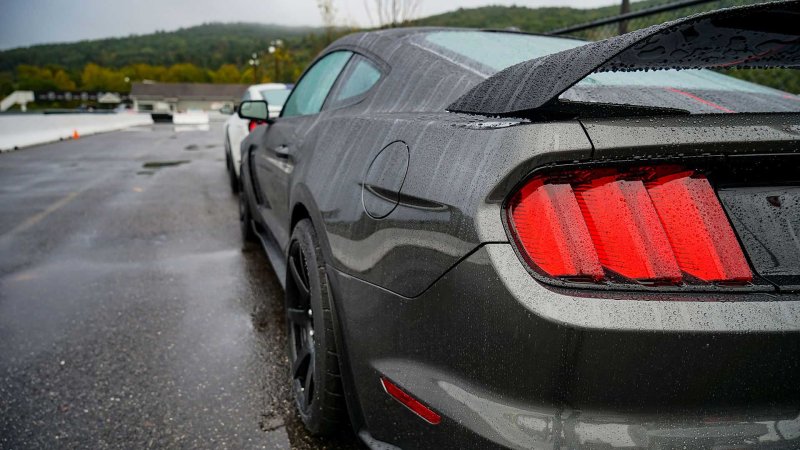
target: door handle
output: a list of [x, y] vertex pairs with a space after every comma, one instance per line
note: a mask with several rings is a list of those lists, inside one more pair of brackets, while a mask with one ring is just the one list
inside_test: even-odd
[[288, 159], [289, 157], [288, 146], [286, 145], [280, 145], [275, 149], [275, 153], [277, 157], [284, 159]]

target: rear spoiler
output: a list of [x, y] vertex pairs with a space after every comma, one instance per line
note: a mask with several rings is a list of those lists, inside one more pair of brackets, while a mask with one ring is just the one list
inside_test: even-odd
[[650, 27], [546, 56], [526, 61], [502, 70], [474, 87], [446, 109], [453, 112], [500, 116], [559, 110], [558, 96], [593, 72], [735, 67], [739, 68], [800, 67], [800, 1], [793, 0], [717, 10]]

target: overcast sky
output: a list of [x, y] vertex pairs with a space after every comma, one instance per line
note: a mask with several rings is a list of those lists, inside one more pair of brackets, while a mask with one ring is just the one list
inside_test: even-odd
[[[320, 25], [320, 19], [315, 0], [0, 0], [0, 49], [43, 43], [61, 42], [149, 33], [158, 30], [170, 30], [210, 22], [256, 22], [292, 25]], [[459, 7], [469, 8], [492, 4], [528, 6], [567, 6], [587, 8], [617, 3], [617, 0], [419, 0], [421, 4], [419, 15], [425, 16], [455, 9]], [[334, 0], [340, 22], [355, 25], [370, 25], [364, 6], [366, 0]]]

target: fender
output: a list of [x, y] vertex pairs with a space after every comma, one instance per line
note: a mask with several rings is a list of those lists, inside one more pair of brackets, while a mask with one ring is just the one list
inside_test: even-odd
[[[304, 208], [308, 213], [308, 215], [317, 233], [317, 235], [326, 264], [330, 264], [332, 260], [332, 256], [326, 228], [324, 220], [313, 195], [307, 185], [303, 183], [298, 183], [293, 185], [290, 193], [291, 217], [287, 228], [291, 230], [298, 219], [295, 217], [298, 207]], [[289, 242], [281, 243], [284, 255], [287, 255]]]

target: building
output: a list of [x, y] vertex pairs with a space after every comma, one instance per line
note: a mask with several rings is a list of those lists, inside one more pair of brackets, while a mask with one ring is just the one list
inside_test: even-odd
[[240, 101], [248, 86], [243, 84], [180, 83], [161, 83], [145, 81], [133, 83], [130, 95], [135, 110], [146, 112], [151, 112], [155, 115], [163, 115], [170, 116], [177, 112], [185, 112], [191, 110], [199, 110], [210, 111], [224, 109], [231, 109]]

